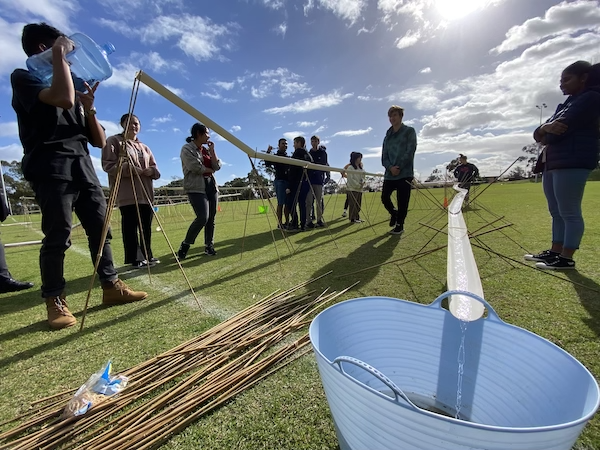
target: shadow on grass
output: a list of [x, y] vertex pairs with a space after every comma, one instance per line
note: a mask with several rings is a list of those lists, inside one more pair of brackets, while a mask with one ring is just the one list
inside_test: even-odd
[[[94, 324], [90, 324], [90, 320], [93, 313], [107, 308], [106, 306], [100, 305], [93, 306], [88, 308], [86, 316], [86, 325], [82, 332], [78, 332], [81, 319], [82, 311], [74, 312], [79, 321], [71, 330], [68, 334], [15, 354], [9, 357], [0, 359], [0, 368], [28, 359], [46, 351], [64, 345], [66, 345], [84, 335], [92, 334], [102, 329], [120, 324], [126, 322], [139, 315], [144, 314], [178, 299], [189, 295], [189, 291], [185, 290], [175, 295], [170, 296], [162, 300], [154, 302], [150, 299], [135, 304], [144, 305], [144, 306], [128, 312], [116, 318], [103, 322]], [[52, 333], [46, 321], [41, 321], [19, 329], [0, 335], [0, 341], [5, 342], [31, 332], [47, 331]], [[63, 333], [66, 331], [59, 331], [56, 333]], [[113, 306], [113, 308], [118, 308], [121, 306]]]
[[[344, 289], [356, 281], [361, 281], [359, 286], [368, 284], [378, 273], [381, 267], [375, 267], [359, 273], [351, 274], [362, 268], [366, 268], [380, 264], [389, 260], [394, 254], [394, 250], [400, 241], [399, 237], [388, 234], [379, 235], [359, 246], [345, 257], [339, 258], [322, 267], [320, 267], [313, 273], [312, 277], [315, 278], [329, 271], [333, 271], [333, 279], [329, 277], [316, 282], [321, 285], [328, 284], [323, 287], [330, 287], [335, 290], [340, 290]], [[359, 227], [353, 232], [359, 232]]]
[[587, 310], [591, 317], [583, 320], [585, 324], [600, 337], [600, 285], [591, 279], [576, 271], [564, 271], [570, 281], [578, 284], [573, 284], [581, 303]]

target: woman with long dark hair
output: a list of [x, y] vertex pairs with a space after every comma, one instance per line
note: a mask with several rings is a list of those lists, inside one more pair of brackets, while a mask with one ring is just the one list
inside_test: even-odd
[[127, 161], [122, 165], [121, 178], [117, 195], [116, 202], [121, 214], [121, 224], [125, 258], [125, 263], [137, 268], [152, 266], [160, 262], [152, 253], [151, 244], [153, 212], [152, 207], [154, 200], [153, 180], [160, 178], [160, 173], [153, 155], [149, 147], [142, 143], [138, 138], [141, 126], [138, 116], [125, 114], [119, 119], [124, 131], [108, 138], [102, 152], [102, 166], [104, 171], [108, 173], [109, 183], [112, 189], [115, 183], [118, 169], [119, 154], [124, 142], [127, 154]]
[[346, 188], [347, 200], [349, 208], [349, 212], [348, 217], [351, 223], [359, 223], [363, 222], [360, 218], [360, 213], [362, 201], [362, 193], [364, 182], [365, 172], [363, 168], [362, 159], [363, 155], [358, 152], [351, 152], [350, 159], [350, 163], [345, 166], [343, 176], [347, 178], [347, 184]]
[[205, 245], [205, 254], [215, 257], [214, 241], [215, 219], [217, 210], [218, 194], [218, 186], [214, 174], [222, 165], [215, 152], [214, 144], [210, 139], [208, 127], [196, 122], [191, 129], [191, 136], [186, 139], [186, 144], [182, 147], [180, 155], [184, 177], [183, 188], [196, 215], [188, 230], [185, 238], [182, 242], [178, 251], [178, 258], [181, 260], [185, 259], [190, 248], [194, 243], [200, 232], [204, 229]]
[[559, 106], [553, 116], [544, 124], [535, 130], [533, 139], [545, 145], [538, 164], [543, 166], [543, 187], [552, 219], [552, 247], [540, 253], [524, 255], [526, 260], [537, 261], [536, 267], [546, 270], [558, 270], [575, 269], [574, 254], [579, 247], [584, 231], [584, 223], [581, 207], [584, 190], [588, 177], [592, 170], [597, 167], [600, 141], [600, 90], [598, 84], [598, 65], [593, 66], [585, 61], [578, 61], [563, 69], [560, 81], [560, 87], [563, 93], [568, 96], [567, 100]]

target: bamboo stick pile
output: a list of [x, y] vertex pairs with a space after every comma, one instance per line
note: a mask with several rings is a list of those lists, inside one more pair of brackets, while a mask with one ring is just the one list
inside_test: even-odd
[[82, 416], [60, 420], [61, 413], [76, 389], [58, 394], [34, 402], [29, 412], [4, 423], [20, 422], [19, 425], [0, 434], [0, 450], [12, 448], [27, 449], [149, 449], [158, 447], [173, 435], [267, 376], [310, 351], [308, 333], [294, 340], [290, 335], [304, 330], [318, 311], [352, 287], [339, 292], [327, 292], [317, 295], [311, 292], [301, 295], [299, 290], [315, 280], [310, 280], [282, 293], [275, 292], [234, 316], [191, 340], [123, 372], [129, 379], [129, 384], [123, 392], [95, 406]]

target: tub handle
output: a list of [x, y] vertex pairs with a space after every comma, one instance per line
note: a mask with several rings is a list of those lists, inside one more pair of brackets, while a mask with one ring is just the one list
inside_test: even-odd
[[475, 294], [468, 291], [455, 290], [451, 290], [442, 294], [438, 297], [428, 306], [433, 307], [437, 306], [437, 307], [441, 308], [441, 304], [442, 300], [452, 295], [462, 295], [473, 298], [481, 303], [485, 306], [488, 311], [488, 319], [496, 322], [504, 323], [499, 317], [493, 308], [486, 300], [479, 296]]
[[408, 397], [394, 382], [381, 372], [372, 366], [356, 358], [348, 356], [340, 356], [334, 359], [333, 363], [338, 365], [342, 374], [356, 381], [359, 381], [345, 372], [341, 363], [346, 362], [357, 366], [365, 370], [390, 388], [395, 395], [397, 401], [399, 396], [414, 409], [420, 412], [420, 408], [415, 405]]

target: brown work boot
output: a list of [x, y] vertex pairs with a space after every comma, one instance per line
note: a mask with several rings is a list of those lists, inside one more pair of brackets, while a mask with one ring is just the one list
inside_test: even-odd
[[148, 295], [146, 292], [138, 291], [134, 291], [118, 278], [114, 283], [110, 282], [103, 286], [103, 299], [102, 301], [103, 305], [110, 306], [121, 304], [129, 303], [146, 299]]
[[45, 299], [46, 301], [48, 321], [52, 329], [60, 329], [72, 326], [76, 324], [76, 319], [68, 309], [64, 294], [59, 295], [61, 296], [50, 297]]

